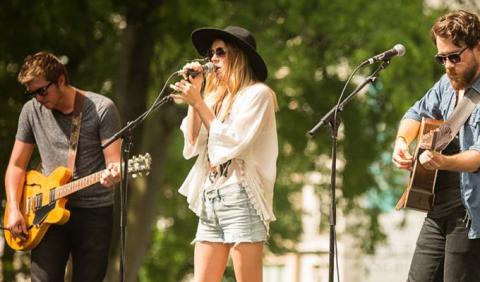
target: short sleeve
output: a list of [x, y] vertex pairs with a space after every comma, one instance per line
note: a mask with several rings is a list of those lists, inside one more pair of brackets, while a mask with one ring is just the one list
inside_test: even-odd
[[99, 133], [100, 135], [100, 139], [103, 140], [107, 139], [111, 137], [120, 130], [121, 125], [121, 121], [120, 116], [118, 109], [113, 102], [109, 99], [105, 97], [105, 101], [102, 104], [99, 109], [99, 117], [100, 129]]
[[35, 139], [30, 119], [32, 115], [31, 115], [33, 108], [32, 109], [33, 106], [32, 101], [28, 101], [23, 107], [19, 117], [18, 122], [16, 137], [17, 140], [28, 143], [33, 144], [35, 143]]

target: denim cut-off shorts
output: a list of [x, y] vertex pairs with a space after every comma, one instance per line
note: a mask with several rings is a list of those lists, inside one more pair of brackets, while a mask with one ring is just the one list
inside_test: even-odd
[[263, 242], [267, 240], [267, 233], [264, 225], [249, 199], [244, 187], [239, 184], [232, 184], [216, 189], [202, 192], [202, 200], [205, 204], [199, 220], [196, 237], [191, 244], [200, 241], [223, 243], [228, 243]]

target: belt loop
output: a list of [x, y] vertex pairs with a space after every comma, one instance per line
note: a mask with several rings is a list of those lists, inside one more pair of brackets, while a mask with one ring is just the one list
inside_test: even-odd
[[220, 200], [218, 201], [222, 201], [223, 200], [221, 194], [220, 195], [220, 190], [218, 187], [216, 190], [218, 199]]

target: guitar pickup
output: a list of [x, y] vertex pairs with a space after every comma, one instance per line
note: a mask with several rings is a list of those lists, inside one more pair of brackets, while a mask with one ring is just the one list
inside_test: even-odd
[[43, 198], [41, 193], [40, 193], [36, 195], [35, 194], [34, 201], [34, 210], [37, 210], [42, 207], [42, 198]]

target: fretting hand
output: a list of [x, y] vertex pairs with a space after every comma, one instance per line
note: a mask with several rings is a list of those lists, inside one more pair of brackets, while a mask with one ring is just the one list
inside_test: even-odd
[[103, 186], [107, 187], [111, 187], [114, 184], [120, 181], [121, 174], [120, 170], [120, 166], [119, 163], [109, 163], [107, 167], [102, 173], [101, 175], [100, 182]]

